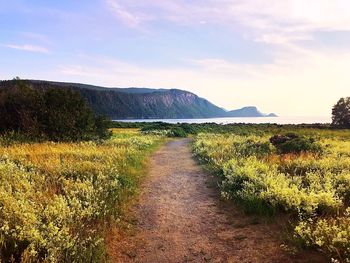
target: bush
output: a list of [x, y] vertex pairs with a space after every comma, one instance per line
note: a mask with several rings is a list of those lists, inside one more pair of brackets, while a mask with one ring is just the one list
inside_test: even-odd
[[141, 128], [141, 131], [145, 131], [162, 130], [168, 130], [174, 126], [171, 124], [166, 123], [162, 122], [152, 122], [150, 123], [144, 122], [142, 123], [123, 123], [124, 128], [126, 127], [130, 128], [134, 128], [135, 124], [137, 128]]
[[176, 137], [180, 137], [184, 138], [188, 136], [188, 135], [183, 128], [179, 127], [175, 127], [173, 128], [172, 128], [169, 134], [171, 136]]
[[[312, 246], [321, 249], [325, 253], [341, 260], [340, 262], [350, 262], [350, 208], [348, 208], [345, 213], [345, 215], [337, 218], [323, 219], [315, 220], [311, 219], [303, 221], [298, 224], [295, 229], [297, 237], [300, 237], [308, 246]], [[339, 262], [338, 260], [333, 262]]]
[[[255, 155], [256, 156], [263, 156], [272, 152], [271, 148], [272, 148], [269, 142], [264, 142], [258, 141], [251, 139], [247, 139], [245, 143], [246, 144], [240, 145], [241, 147], [240, 152], [241, 156], [247, 156], [247, 157]], [[237, 147], [237, 145], [232, 146], [235, 147]]]
[[274, 146], [282, 144], [290, 140], [295, 139], [299, 137], [298, 135], [291, 133], [289, 133], [285, 135], [275, 135], [270, 138], [270, 141]]
[[274, 135], [274, 136], [270, 138], [270, 142], [276, 147], [277, 151], [281, 154], [292, 153], [311, 152], [316, 153], [320, 153], [322, 150], [321, 146], [317, 143], [316, 143], [314, 139], [304, 137], [291, 133], [292, 134], [282, 135]]

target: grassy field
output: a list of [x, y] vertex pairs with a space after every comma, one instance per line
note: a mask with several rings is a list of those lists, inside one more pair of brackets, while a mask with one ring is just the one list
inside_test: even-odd
[[[48, 262], [97, 262], [106, 260], [104, 244], [104, 233], [107, 223], [118, 218], [121, 209], [128, 199], [135, 191], [145, 165], [145, 159], [163, 140], [162, 136], [150, 135], [141, 135], [137, 129], [114, 129], [112, 139], [101, 142], [61, 143], [46, 142], [40, 143], [15, 143], [8, 145], [0, 145], [0, 256], [0, 262], [18, 261], [27, 262], [43, 261]], [[2, 141], [8, 141], [4, 137]]]
[[[350, 130], [338, 130], [307, 128], [290, 126], [263, 126], [259, 129], [255, 125], [241, 129], [237, 127], [230, 132], [217, 134], [213, 133], [202, 133], [196, 136], [193, 145], [193, 149], [198, 158], [220, 176], [222, 197], [232, 199], [241, 204], [246, 211], [252, 213], [274, 215], [278, 213], [288, 214], [292, 219], [294, 231], [294, 239], [303, 245], [316, 248], [322, 251], [336, 262], [350, 262], [350, 210], [349, 206], [350, 190]], [[292, 132], [315, 147], [309, 147], [310, 151], [281, 152], [271, 144], [269, 139], [275, 134], [287, 134]]]
[[[165, 136], [194, 136], [193, 150], [198, 159], [210, 167], [219, 177], [221, 193], [224, 198], [236, 200], [248, 213], [264, 216], [285, 215], [290, 219], [293, 230], [293, 239], [298, 246], [315, 248], [322, 251], [336, 262], [350, 262], [350, 130], [334, 130], [327, 127], [318, 127], [267, 125], [232, 125], [222, 126], [214, 124], [194, 125], [173, 125], [157, 124], [146, 128], [142, 134], [138, 128], [114, 128], [112, 139], [102, 141], [71, 143], [56, 143], [50, 142], [32, 143], [14, 142], [6, 138], [0, 138], [0, 262], [99, 262], [107, 260], [104, 237], [109, 224], [118, 220], [124, 207], [137, 190], [145, 168], [147, 157], [165, 140]], [[297, 136], [293, 144], [278, 146], [270, 138], [275, 135]]]

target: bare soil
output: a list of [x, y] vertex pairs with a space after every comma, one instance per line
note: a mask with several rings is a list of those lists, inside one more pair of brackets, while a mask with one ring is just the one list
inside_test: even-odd
[[112, 262], [143, 262], [148, 263], [171, 262], [261, 262], [265, 263], [274, 262], [325, 262], [315, 254], [305, 255], [291, 255], [281, 248], [281, 239], [282, 231], [277, 222], [268, 222], [258, 217], [246, 215], [231, 202], [227, 202], [220, 199], [220, 194], [215, 186], [211, 177], [193, 158], [189, 146], [189, 139], [180, 139], [169, 142], [153, 155], [149, 164], [149, 171], [138, 200], [127, 217], [128, 222], [127, 229], [116, 228], [108, 234], [108, 252]]

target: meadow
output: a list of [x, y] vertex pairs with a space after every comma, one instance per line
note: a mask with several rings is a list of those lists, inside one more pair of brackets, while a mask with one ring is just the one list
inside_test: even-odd
[[335, 262], [350, 262], [350, 130], [333, 129], [325, 125], [267, 125], [167, 124], [163, 123], [147, 124], [117, 124], [111, 129], [113, 133], [111, 139], [80, 142], [28, 142], [24, 139], [5, 136], [0, 137], [0, 262], [102, 262], [108, 260], [105, 244], [106, 235], [111, 224], [118, 222], [129, 202], [135, 195], [145, 172], [147, 157], [168, 137], [193, 137], [192, 149], [196, 157], [217, 175], [222, 197], [236, 202], [247, 212], [263, 217], [285, 216], [292, 229], [293, 243], [287, 243], [300, 249], [311, 248], [319, 250]]
[[[263, 125], [259, 127], [246, 125], [240, 128], [238, 126], [230, 131], [217, 133], [201, 133], [196, 136], [193, 143], [193, 150], [198, 159], [216, 173], [220, 179], [221, 194], [225, 198], [234, 200], [250, 213], [273, 216], [277, 214], [284, 214], [289, 216], [293, 229], [293, 237], [295, 244], [304, 247], [311, 247], [320, 250], [335, 262], [350, 262], [350, 130], [333, 130], [326, 128], [314, 128], [298, 126], [289, 126]], [[275, 146], [271, 143], [281, 138], [285, 134], [297, 138], [293, 140], [294, 144], [284, 143], [283, 147]]]
[[0, 138], [0, 254], [0, 262], [98, 262], [107, 260], [104, 242], [105, 234], [109, 223], [118, 221], [121, 211], [129, 198], [135, 193], [138, 184], [144, 173], [145, 161], [149, 155], [162, 141], [163, 137], [155, 135], [143, 135], [136, 129], [113, 129], [113, 135], [109, 140], [71, 143], [58, 143], [52, 142], [30, 143], [10, 142], [4, 137]]

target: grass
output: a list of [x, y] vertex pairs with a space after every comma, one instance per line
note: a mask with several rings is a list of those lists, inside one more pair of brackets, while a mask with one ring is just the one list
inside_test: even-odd
[[0, 229], [0, 261], [8, 262], [12, 260], [24, 262], [40, 261], [45, 262], [98, 262], [107, 260], [104, 242], [104, 231], [108, 223], [119, 218], [123, 207], [136, 191], [145, 167], [145, 161], [150, 154], [163, 140], [163, 136], [143, 135], [136, 129], [113, 129], [113, 135], [111, 139], [99, 142], [63, 143], [44, 142], [40, 143], [13, 143], [0, 146], [0, 219], [2, 223]]
[[[158, 124], [151, 128], [144, 124], [145, 132], [141, 133], [139, 128], [112, 128], [113, 136], [110, 140], [96, 142], [64, 143], [42, 142], [32, 143], [7, 137], [0, 137], [0, 262], [16, 261], [20, 262], [98, 262], [107, 260], [105, 244], [105, 232], [109, 223], [117, 221], [133, 199], [147, 167], [147, 158], [165, 139], [175, 129], [179, 128], [186, 133], [194, 136], [193, 149], [199, 160], [207, 165], [219, 178], [222, 197], [239, 201], [246, 211], [253, 214], [274, 216], [280, 214], [290, 215], [295, 219], [292, 226], [294, 238], [303, 246], [314, 247], [320, 249], [331, 258], [340, 262], [348, 262], [350, 255], [350, 130], [334, 130], [327, 126], [235, 125], [218, 125], [214, 124], [194, 125], [168, 125]], [[268, 141], [272, 135], [290, 133], [290, 131], [306, 138], [312, 137], [322, 148], [321, 152], [281, 153]]]
[[[260, 130], [254, 125], [248, 127], [244, 133], [238, 127], [230, 132], [217, 134], [211, 133], [203, 133], [196, 136], [193, 146], [193, 150], [201, 162], [205, 163], [214, 170], [221, 180], [220, 186], [223, 197], [235, 200], [242, 205], [247, 212], [263, 215], [273, 215], [280, 213], [291, 215], [294, 219], [294, 237], [306, 246], [320, 249], [331, 258], [340, 262], [350, 262], [350, 210], [349, 206], [350, 188], [350, 131], [300, 127], [296, 126], [283, 126], [279, 127], [262, 125]], [[272, 135], [291, 133], [296, 133], [300, 136], [311, 137], [321, 146], [322, 152], [315, 153], [306, 151], [299, 153], [291, 153], [283, 154], [270, 144], [269, 139]]]

